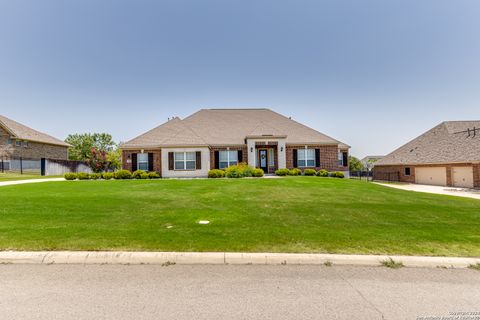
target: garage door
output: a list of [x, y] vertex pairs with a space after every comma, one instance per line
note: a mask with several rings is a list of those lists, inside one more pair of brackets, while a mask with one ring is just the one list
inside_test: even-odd
[[446, 167], [433, 167], [429, 168], [415, 168], [415, 179], [417, 184], [436, 185], [443, 186], [447, 186]]
[[473, 177], [473, 167], [453, 167], [452, 170], [452, 175], [453, 185], [456, 187], [473, 188], [474, 184]]

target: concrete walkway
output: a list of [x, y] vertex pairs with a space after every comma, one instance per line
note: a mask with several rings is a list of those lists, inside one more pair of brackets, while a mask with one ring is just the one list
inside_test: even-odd
[[384, 183], [380, 183], [374, 182], [377, 184], [388, 187], [393, 188], [409, 191], [437, 194], [447, 195], [477, 199], [480, 199], [480, 190], [475, 190], [463, 188], [448, 187], [440, 186], [423, 185], [415, 184], [406, 184]]
[[0, 182], [0, 187], [3, 186], [17, 185], [22, 184], [39, 183], [43, 182], [60, 181], [65, 181], [65, 179], [63, 178], [42, 178], [40, 179], [32, 179], [24, 180], [6, 181]]
[[358, 255], [326, 254], [299, 254], [277, 253], [241, 253], [219, 252], [140, 252], [62, 251], [27, 252], [15, 251], [0, 251], [0, 264], [80, 264], [89, 265], [102, 264], [125, 265], [161, 265], [178, 264], [191, 265], [195, 264], [214, 265], [319, 265], [327, 264], [338, 265], [373, 266], [379, 266], [390, 258], [397, 262], [401, 262], [406, 267], [420, 267], [435, 268], [439, 267], [452, 268], [466, 268], [471, 265], [480, 264], [480, 258], [440, 257], [416, 256]]

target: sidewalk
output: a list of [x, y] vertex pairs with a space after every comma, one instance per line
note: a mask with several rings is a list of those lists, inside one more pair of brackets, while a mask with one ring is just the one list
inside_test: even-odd
[[237, 265], [317, 265], [324, 264], [362, 266], [380, 266], [382, 262], [391, 258], [397, 262], [402, 262], [405, 267], [450, 268], [465, 268], [480, 262], [480, 258], [438, 257], [417, 256], [371, 255], [312, 254], [264, 253], [192, 252], [134, 252], [54, 251], [28, 252], [12, 251], [0, 251], [0, 264], [104, 264], [127, 265], [139, 265], [143, 264], [154, 265], [182, 264], [189, 265], [199, 264], [212, 265], [220, 265], [224, 264]]
[[17, 185], [21, 184], [38, 183], [44, 182], [59, 181], [65, 181], [65, 179], [63, 178], [42, 178], [40, 179], [32, 179], [24, 180], [6, 181], [0, 182], [0, 187], [2, 186]]
[[403, 184], [385, 183], [373, 182], [383, 186], [409, 191], [437, 194], [447, 195], [477, 199], [480, 199], [480, 190], [475, 190], [463, 188], [450, 187], [440, 186], [424, 185], [412, 184]]

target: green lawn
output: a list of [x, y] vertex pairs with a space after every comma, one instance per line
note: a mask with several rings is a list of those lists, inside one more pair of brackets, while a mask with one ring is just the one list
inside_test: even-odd
[[[0, 249], [37, 250], [50, 249], [97, 250], [219, 251], [280, 252], [312, 252], [480, 256], [480, 200], [402, 191], [360, 181], [310, 177], [291, 177], [279, 179], [206, 180], [93, 181], [71, 181], [0, 187]], [[198, 220], [210, 220], [210, 225], [198, 225]]]
[[0, 171], [0, 182], [7, 181], [23, 180], [36, 179], [43, 178], [42, 176], [38, 175], [27, 174], [13, 173], [1, 173]]

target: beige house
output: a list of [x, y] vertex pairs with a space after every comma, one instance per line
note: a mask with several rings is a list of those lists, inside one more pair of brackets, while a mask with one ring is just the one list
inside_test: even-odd
[[60, 160], [68, 160], [68, 144], [47, 134], [40, 132], [14, 121], [4, 116], [0, 115], [0, 157], [7, 158], [39, 159], [44, 158]]
[[374, 168], [374, 180], [394, 180], [421, 184], [473, 188], [480, 188], [480, 121], [450, 121], [442, 123], [391, 153], [375, 163]]
[[124, 169], [134, 171], [138, 169], [160, 172], [163, 177], [205, 177], [210, 169], [223, 169], [243, 161], [254, 167], [261, 168], [267, 173], [274, 173], [278, 168], [323, 169], [331, 171], [341, 171], [348, 174], [348, 154], [349, 146], [324, 134], [268, 109], [203, 109], [184, 119], [175, 118], [121, 145]]

